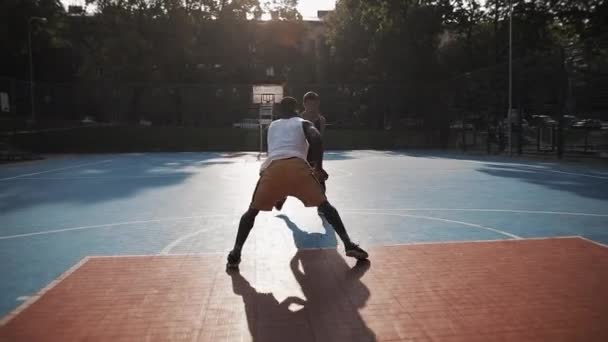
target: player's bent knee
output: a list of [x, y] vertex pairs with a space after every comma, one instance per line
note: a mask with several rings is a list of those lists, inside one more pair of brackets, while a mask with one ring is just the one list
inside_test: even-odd
[[328, 201], [324, 201], [318, 208], [324, 214], [328, 216], [333, 214], [337, 213], [337, 211]]
[[253, 225], [253, 221], [254, 222], [256, 217], [259, 212], [259, 210], [251, 208], [243, 215], [242, 214], [241, 221], [242, 224]]

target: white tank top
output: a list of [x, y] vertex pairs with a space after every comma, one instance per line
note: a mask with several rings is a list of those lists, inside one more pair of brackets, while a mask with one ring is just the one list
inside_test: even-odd
[[309, 146], [304, 133], [302, 124], [304, 120], [300, 116], [287, 119], [280, 119], [272, 122], [269, 127], [267, 140], [268, 142], [268, 159], [261, 165], [261, 170], [267, 168], [274, 160], [278, 160], [292, 158], [298, 158], [306, 160]]

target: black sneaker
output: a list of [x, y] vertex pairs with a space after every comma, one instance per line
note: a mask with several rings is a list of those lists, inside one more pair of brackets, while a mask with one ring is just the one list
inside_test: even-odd
[[236, 252], [233, 250], [228, 254], [226, 268], [229, 269], [238, 269], [239, 265], [241, 261], [241, 257], [240, 252]]
[[352, 244], [345, 246], [346, 255], [350, 257], [353, 257], [359, 260], [364, 260], [368, 258], [368, 253], [357, 245], [358, 244], [350, 243]]

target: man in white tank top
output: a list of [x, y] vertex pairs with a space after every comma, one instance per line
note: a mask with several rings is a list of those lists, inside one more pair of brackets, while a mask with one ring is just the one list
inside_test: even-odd
[[[296, 111], [297, 101], [291, 97], [285, 97], [280, 104], [281, 118], [271, 123], [268, 132], [268, 159], [261, 165], [260, 178], [256, 187], [250, 207], [241, 218], [234, 247], [228, 256], [227, 268], [237, 268], [241, 260], [241, 250], [254, 224], [257, 214], [261, 211], [270, 211], [277, 202], [288, 196], [296, 197], [303, 202], [306, 207], [317, 207], [339, 236], [345, 247], [346, 255], [359, 259], [367, 259], [368, 253], [351, 241], [338, 212], [328, 201], [319, 182], [319, 177], [323, 177], [324, 172], [322, 167], [323, 149], [320, 133], [311, 122], [304, 120], [297, 115]], [[307, 160], [307, 154], [314, 165], [313, 170]]]
[[[325, 117], [319, 112], [320, 98], [318, 94], [312, 91], [308, 91], [303, 97], [303, 105], [305, 110], [301, 113], [301, 117], [305, 120], [311, 122], [314, 126], [322, 135], [325, 129], [326, 121]], [[318, 179], [318, 180], [322, 187], [325, 194], [326, 192], [326, 185], [325, 183], [328, 177], [324, 170]], [[280, 211], [285, 203], [286, 197], [276, 203], [274, 207]], [[314, 165], [314, 159], [313, 161], [309, 150], [307, 157], [308, 164]], [[318, 209], [318, 214], [322, 217], [322, 212]]]
[[261, 167], [261, 171], [264, 171], [273, 161], [278, 160], [292, 158], [306, 159], [309, 148], [309, 144], [306, 139], [303, 128], [303, 124], [305, 120], [297, 116], [289, 118], [282, 118], [271, 123], [268, 130], [268, 157]]

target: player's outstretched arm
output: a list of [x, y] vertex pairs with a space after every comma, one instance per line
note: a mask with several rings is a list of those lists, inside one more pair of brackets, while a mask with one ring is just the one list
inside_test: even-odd
[[323, 144], [320, 132], [318, 131], [312, 123], [308, 121], [303, 121], [303, 128], [305, 136], [310, 146], [309, 146], [312, 164], [317, 169], [322, 171], [323, 153], [324, 153]]

